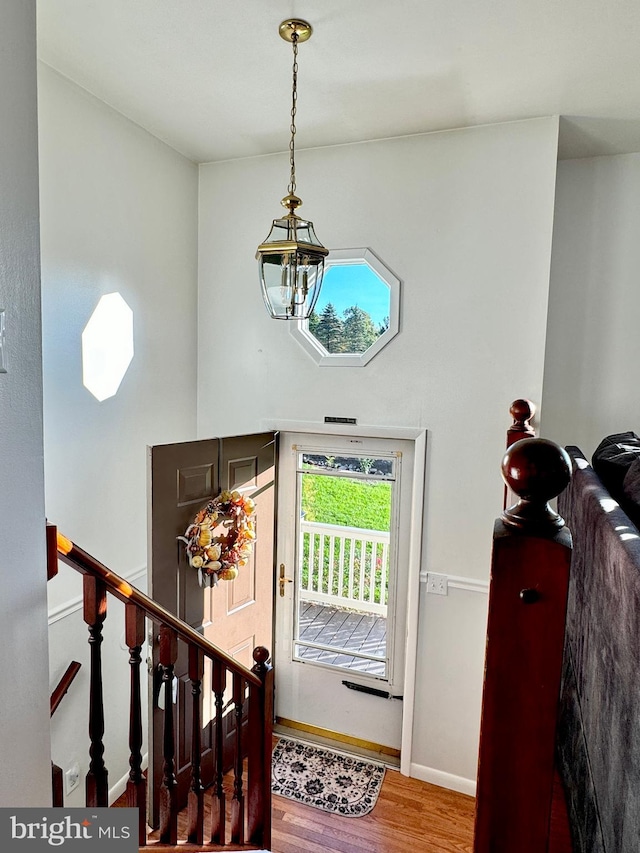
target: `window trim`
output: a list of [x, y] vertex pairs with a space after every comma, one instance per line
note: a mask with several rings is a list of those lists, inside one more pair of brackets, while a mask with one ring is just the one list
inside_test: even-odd
[[387, 345], [400, 332], [400, 301], [401, 281], [371, 249], [365, 248], [331, 250], [325, 265], [325, 275], [329, 267], [367, 264], [390, 289], [389, 327], [364, 353], [340, 353], [334, 354], [328, 353], [316, 338], [308, 332], [308, 320], [300, 320], [290, 324], [290, 332], [306, 352], [322, 367], [363, 367]]

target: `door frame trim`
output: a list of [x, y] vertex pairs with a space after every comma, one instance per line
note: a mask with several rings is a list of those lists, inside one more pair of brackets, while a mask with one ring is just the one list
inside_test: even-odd
[[402, 718], [400, 772], [406, 776], [411, 776], [413, 731], [415, 708], [420, 580], [422, 559], [426, 473], [427, 429], [422, 428], [363, 425], [330, 424], [307, 421], [265, 419], [260, 422], [260, 431], [298, 432], [325, 435], [352, 435], [360, 437], [410, 440], [414, 441], [414, 453], [412, 493], [412, 509], [410, 523], [409, 557], [407, 597], [407, 620], [404, 671], [403, 709]]

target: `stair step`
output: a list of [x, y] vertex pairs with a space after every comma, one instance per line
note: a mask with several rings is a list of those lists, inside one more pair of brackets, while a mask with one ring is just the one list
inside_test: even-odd
[[162, 851], [162, 853], [172, 853], [172, 851], [181, 851], [181, 853], [185, 853], [193, 851], [196, 853], [212, 851], [244, 851], [244, 853], [269, 853], [269, 851], [243, 846], [229, 844], [224, 846], [210, 845], [211, 844], [195, 845], [184, 842], [179, 842], [177, 846], [166, 845], [151, 841], [146, 848], [139, 848], [141, 852], [146, 849], [152, 849], [155, 851]]

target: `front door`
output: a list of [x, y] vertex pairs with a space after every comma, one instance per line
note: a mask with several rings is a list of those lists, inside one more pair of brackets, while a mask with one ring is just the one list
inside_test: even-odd
[[[268, 433], [149, 447], [149, 594], [159, 603], [197, 630], [210, 641], [248, 667], [252, 666], [252, 651], [257, 644], [273, 649], [272, 613], [273, 609], [275, 467], [275, 435]], [[225, 489], [237, 490], [254, 500], [256, 507], [256, 541], [251, 558], [234, 581], [220, 581], [216, 587], [200, 587], [197, 572], [189, 565], [183, 545], [177, 537], [182, 536], [200, 508]], [[179, 807], [186, 805], [190, 781], [191, 703], [187, 648], [180, 642], [180, 654], [175, 669], [176, 770]], [[157, 827], [159, 814], [159, 793], [162, 780], [162, 698], [158, 692], [158, 662], [157, 629], [155, 625], [152, 648], [153, 685], [150, 694], [150, 772], [150, 824]], [[202, 689], [202, 777], [205, 785], [213, 780], [214, 713], [210, 668], [206, 666]], [[225, 754], [233, 755], [234, 724], [232, 712], [225, 715]], [[231, 711], [231, 697], [225, 697], [225, 706]]]
[[276, 608], [278, 663], [276, 670], [276, 712], [279, 723], [367, 747], [385, 754], [399, 756], [401, 743], [410, 531], [414, 470], [414, 445], [413, 441], [285, 433], [280, 436], [278, 554], [279, 572]]

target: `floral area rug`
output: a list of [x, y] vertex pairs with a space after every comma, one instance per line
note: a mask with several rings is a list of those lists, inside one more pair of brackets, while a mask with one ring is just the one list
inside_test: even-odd
[[323, 747], [306, 744], [285, 738], [280, 738], [273, 752], [272, 767], [272, 789], [274, 793], [313, 807], [348, 817], [360, 817], [370, 812], [376, 803], [383, 781], [385, 770], [383, 766], [356, 757], [340, 754]]

